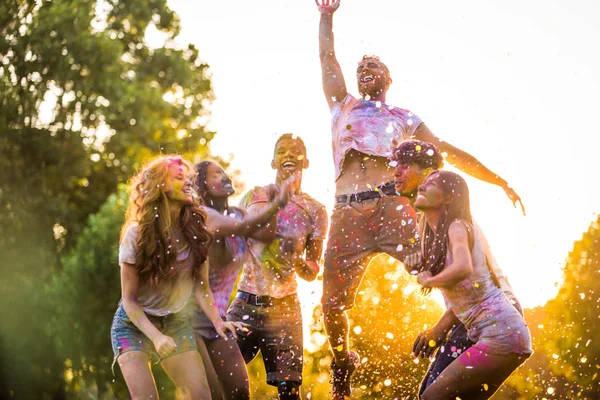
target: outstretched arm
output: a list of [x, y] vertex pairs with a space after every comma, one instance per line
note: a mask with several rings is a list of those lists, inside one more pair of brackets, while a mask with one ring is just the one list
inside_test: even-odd
[[212, 231], [215, 236], [223, 236], [234, 235], [244, 237], [252, 237], [258, 240], [269, 241], [274, 239], [277, 222], [276, 213], [283, 207], [284, 207], [291, 196], [291, 191], [292, 185], [296, 178], [294, 177], [285, 181], [280, 189], [274, 185], [270, 185], [266, 188], [269, 195], [269, 203], [265, 203], [259, 208], [254, 209], [246, 214], [242, 220], [223, 215], [209, 207], [205, 207], [207, 214], [207, 226]]
[[215, 236], [227, 236], [232, 235], [244, 237], [248, 237], [261, 228], [270, 225], [275, 219], [274, 218], [281, 206], [276, 202], [267, 203], [257, 213], [249, 213], [241, 220], [223, 215], [207, 207], [207, 225]]
[[455, 167], [468, 174], [483, 181], [500, 186], [505, 192], [516, 208], [517, 201], [520, 205], [523, 213], [525, 216], [525, 209], [520, 198], [514, 190], [510, 187], [506, 181], [490, 170], [474, 157], [468, 153], [457, 148], [448, 143], [441, 140], [431, 132], [425, 124], [421, 122], [414, 135], [416, 139], [431, 143], [437, 146], [443, 152], [447, 153], [447, 161]]
[[330, 109], [337, 103], [341, 102], [345, 98], [347, 94], [346, 86], [342, 71], [335, 55], [334, 45], [333, 24], [333, 14], [339, 6], [341, 0], [322, 0], [322, 2], [315, 0], [321, 15], [319, 27], [319, 50], [322, 72], [323, 89]]

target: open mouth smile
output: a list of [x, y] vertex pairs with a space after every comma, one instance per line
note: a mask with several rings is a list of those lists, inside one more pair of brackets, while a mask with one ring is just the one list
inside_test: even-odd
[[296, 167], [296, 163], [292, 161], [286, 161], [282, 163], [281, 166], [286, 169], [292, 169]]
[[374, 76], [371, 74], [365, 74], [361, 77], [360, 82], [362, 83], [366, 83], [374, 81]]
[[232, 190], [233, 189], [232, 184], [231, 182], [225, 182], [223, 183], [222, 184], [222, 189], [228, 191], [228, 190]]

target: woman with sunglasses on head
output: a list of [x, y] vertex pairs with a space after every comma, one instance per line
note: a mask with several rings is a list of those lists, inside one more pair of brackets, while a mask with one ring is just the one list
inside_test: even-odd
[[478, 230], [473, 230], [468, 187], [463, 178], [449, 171], [434, 171], [419, 188], [414, 204], [416, 208], [423, 211], [424, 217], [421, 232], [422, 254], [410, 255], [405, 261], [408, 266], [419, 271], [417, 282], [423, 286], [423, 292], [428, 293], [434, 288], [440, 288], [448, 306], [467, 329], [469, 338], [474, 344], [455, 359], [422, 394], [422, 399], [488, 399], [499, 387], [532, 353], [530, 333], [523, 318], [496, 284], [486, 263], [483, 241]]
[[179, 156], [160, 156], [148, 163], [131, 181], [129, 202], [119, 250], [122, 296], [111, 327], [111, 338], [115, 359], [119, 364], [132, 398], [137, 399], [159, 398], [150, 363], [153, 357], [157, 358], [177, 388], [178, 396], [191, 399], [210, 399], [204, 368], [193, 337], [189, 316], [182, 310], [191, 295], [214, 326], [215, 331], [223, 338], [241, 328], [241, 324], [223, 322], [216, 307], [208, 283], [207, 255], [212, 236], [206, 227], [206, 213], [194, 195], [189, 177], [194, 167]]
[[[223, 320], [225, 319], [230, 297], [239, 273], [245, 260], [247, 245], [245, 240], [249, 237], [267, 243], [275, 238], [277, 222], [277, 211], [287, 203], [290, 193], [290, 182], [285, 182], [280, 189], [274, 185], [268, 188], [269, 192], [270, 204], [253, 215], [238, 208], [229, 206], [228, 199], [235, 192], [230, 179], [219, 165], [210, 161], [204, 161], [196, 165], [195, 189], [203, 203], [207, 216], [207, 226], [214, 236], [214, 240], [209, 248], [209, 283], [215, 298], [215, 303]], [[250, 399], [249, 382], [246, 368], [246, 364], [235, 340], [226, 340], [216, 332], [211, 322], [194, 301], [190, 301], [187, 309], [192, 317], [192, 325], [196, 342], [204, 363], [213, 399]]]

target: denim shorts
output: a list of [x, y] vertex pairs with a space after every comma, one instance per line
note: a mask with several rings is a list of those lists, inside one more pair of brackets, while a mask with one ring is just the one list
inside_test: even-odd
[[[421, 383], [419, 391], [419, 399], [424, 392], [450, 364], [464, 352], [475, 344], [468, 337], [468, 333], [466, 327], [461, 323], [457, 323], [452, 329], [445, 340], [442, 342], [440, 347], [435, 356], [435, 360], [431, 363], [427, 372]], [[521, 305], [515, 297], [511, 302], [520, 315], [524, 315]]]
[[[126, 313], [120, 301], [111, 326], [111, 339], [114, 356], [113, 366], [118, 357], [122, 354], [131, 351], [140, 351], [146, 353], [160, 362], [161, 358], [156, 351], [152, 342], [143, 332], [136, 327]], [[180, 312], [161, 317], [146, 314], [151, 323], [164, 334], [171, 337], [177, 345], [175, 352], [168, 357], [188, 351], [197, 351], [197, 347], [195, 343], [189, 317], [186, 313]]]
[[486, 353], [501, 355], [514, 353], [519, 354], [529, 355], [533, 353], [530, 332], [522, 316], [519, 312], [502, 293], [502, 296], [495, 297], [482, 302], [480, 306], [482, 311], [479, 318], [472, 324], [468, 328], [468, 336], [471, 341], [475, 342], [475, 347]]

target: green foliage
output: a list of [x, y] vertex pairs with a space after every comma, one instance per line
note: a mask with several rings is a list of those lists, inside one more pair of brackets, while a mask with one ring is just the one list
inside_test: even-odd
[[525, 398], [539, 397], [552, 398], [571, 398], [596, 399], [600, 390], [599, 378], [600, 370], [600, 350], [595, 335], [600, 327], [599, 319], [600, 315], [600, 218], [597, 218], [580, 240], [576, 242], [567, 259], [564, 269], [564, 281], [557, 296], [543, 306], [525, 313], [532, 334], [535, 353], [512, 379], [504, 392]]
[[[124, 221], [124, 214], [127, 204], [126, 187], [123, 186], [118, 194], [110, 196], [97, 214], [90, 216], [86, 227], [78, 238], [76, 246], [63, 259], [63, 273], [54, 276], [46, 291], [50, 302], [55, 310], [49, 322], [48, 327], [58, 352], [66, 361], [68, 384], [76, 377], [87, 383], [95, 382], [98, 387], [102, 388], [112, 381], [111, 365], [113, 360], [110, 342], [110, 325], [120, 297], [120, 285], [118, 259], [119, 232]], [[70, 389], [77, 389], [77, 385], [73, 385]]]
[[[74, 315], [74, 310], [54, 310], [46, 300], [44, 286], [62, 273], [61, 256], [68, 253], [64, 261], [73, 263], [71, 250], [82, 233], [90, 215], [96, 212], [121, 181], [125, 183], [142, 162], [159, 153], [176, 152], [197, 161], [207, 155], [207, 144], [215, 134], [204, 129], [208, 113], [206, 109], [213, 97], [207, 64], [201, 62], [197, 48], [176, 49], [172, 42], [179, 32], [179, 20], [164, 0], [48, 1], [9, 0], [0, 2], [0, 177], [0, 251], [3, 256], [0, 271], [0, 308], [5, 312], [0, 327], [1, 397], [31, 398], [62, 397], [64, 393], [64, 351], [73, 343], [78, 346], [100, 327], [91, 323], [93, 312], [84, 312], [84, 286], [79, 287], [79, 314]], [[105, 253], [78, 254], [79, 261], [110, 260], [118, 239], [114, 236]], [[64, 320], [64, 314], [74, 319], [66, 325], [74, 329], [71, 336], [59, 337], [67, 330], [46, 329], [46, 321]], [[145, 41], [146, 29], [157, 29], [165, 35], [165, 46], [149, 47]], [[95, 347], [91, 355], [67, 350], [73, 366], [85, 363], [80, 357], [97, 357], [100, 347]], [[98, 292], [88, 276], [89, 292], [107, 296], [110, 291]], [[74, 298], [67, 282], [61, 288], [67, 298]], [[108, 276], [98, 272], [97, 280], [109, 286]], [[114, 307], [117, 303], [106, 301], [106, 307]], [[69, 263], [70, 274], [74, 274], [74, 266]], [[100, 338], [92, 344], [100, 346]], [[85, 281], [83, 275], [74, 277]]]

